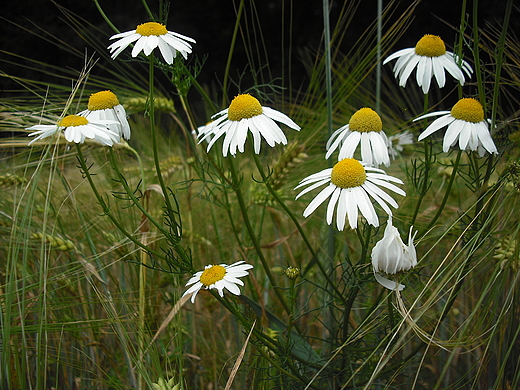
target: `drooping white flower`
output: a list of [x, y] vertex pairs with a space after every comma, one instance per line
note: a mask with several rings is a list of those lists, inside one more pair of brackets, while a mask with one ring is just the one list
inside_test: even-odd
[[332, 168], [327, 169], [303, 179], [295, 189], [312, 184], [297, 195], [296, 199], [308, 192], [323, 185], [328, 184], [311, 202], [304, 211], [303, 216], [307, 217], [316, 210], [318, 206], [330, 198], [327, 209], [326, 220], [329, 226], [332, 222], [335, 210], [337, 207], [336, 224], [338, 230], [343, 231], [347, 217], [351, 228], [357, 228], [359, 210], [368, 223], [374, 226], [379, 226], [379, 220], [370, 197], [391, 217], [392, 212], [388, 204], [395, 208], [399, 208], [397, 202], [379, 187], [388, 189], [398, 194], [405, 196], [405, 192], [390, 182], [403, 184], [401, 180], [385, 174], [383, 170], [367, 166], [354, 159], [348, 158], [340, 161]]
[[482, 105], [476, 100], [472, 98], [463, 98], [456, 103], [450, 111], [442, 111], [425, 114], [413, 120], [415, 121], [430, 117], [443, 115], [432, 122], [418, 138], [419, 142], [441, 128], [448, 126], [443, 143], [443, 151], [448, 152], [449, 148], [458, 143], [461, 150], [466, 150], [477, 151], [481, 157], [487, 152], [497, 154], [498, 152], [489, 132], [489, 120], [484, 120], [484, 113]]
[[417, 232], [413, 233], [413, 227], [410, 228], [408, 240], [408, 245], [404, 245], [398, 230], [392, 224], [392, 219], [389, 218], [385, 229], [383, 238], [377, 242], [372, 251], [371, 257], [375, 277], [378, 282], [385, 287], [391, 290], [402, 290], [405, 286], [384, 278], [380, 273], [390, 274], [392, 275], [402, 271], [407, 271], [417, 265], [417, 257], [415, 248], [413, 241]]
[[349, 158], [353, 158], [358, 145], [361, 143], [361, 161], [372, 166], [377, 166], [383, 164], [390, 166], [390, 159], [388, 149], [389, 141], [386, 135], [382, 130], [382, 121], [379, 115], [375, 111], [370, 108], [365, 107], [360, 109], [352, 115], [348, 124], [335, 131], [331, 136], [326, 145], [327, 152], [325, 158], [328, 159], [335, 150], [339, 148], [339, 153], [338, 160]]
[[288, 139], [275, 121], [280, 122], [293, 129], [300, 130], [300, 127], [286, 115], [271, 108], [262, 106], [257, 99], [248, 94], [242, 94], [235, 97], [232, 101], [229, 107], [212, 116], [213, 121], [201, 129], [199, 134], [200, 142], [209, 141], [207, 151], [209, 151], [216, 141], [224, 136], [222, 151], [225, 158], [229, 153], [235, 157], [237, 150], [243, 154], [248, 134], [250, 131], [253, 138], [255, 154], [259, 154], [261, 145], [262, 136], [268, 144], [272, 147], [279, 143], [286, 145]]
[[37, 130], [27, 136], [37, 136], [28, 144], [30, 145], [36, 141], [53, 135], [63, 130], [67, 142], [84, 143], [86, 139], [91, 139], [99, 142], [103, 145], [110, 146], [120, 141], [120, 135], [109, 129], [109, 126], [116, 124], [116, 121], [110, 120], [94, 120], [90, 121], [85, 117], [77, 115], [68, 115], [54, 125], [37, 125], [27, 128], [27, 130]]
[[79, 113], [78, 115], [85, 116], [91, 121], [96, 121], [111, 120], [117, 122], [109, 126], [112, 131], [123, 137], [127, 140], [130, 139], [131, 132], [125, 109], [119, 102], [118, 98], [112, 91], [107, 90], [95, 93], [91, 95], [88, 102], [87, 109]]
[[134, 46], [131, 53], [132, 57], [136, 57], [141, 51], [148, 57], [154, 49], [158, 47], [164, 59], [167, 64], [172, 64], [178, 52], [186, 59], [188, 54], [192, 52], [192, 46], [187, 42], [195, 43], [194, 39], [188, 37], [174, 32], [168, 31], [164, 25], [156, 22], [148, 22], [139, 25], [133, 30], [113, 35], [109, 40], [118, 39], [117, 41], [111, 44], [108, 48], [110, 50], [112, 59], [114, 59], [125, 49], [131, 44], [135, 42]]
[[230, 265], [223, 264], [217, 265], [207, 265], [204, 270], [196, 273], [194, 275], [185, 286], [192, 286], [182, 295], [185, 296], [192, 293], [191, 302], [193, 303], [197, 294], [202, 288], [209, 289], [216, 289], [221, 297], [223, 297], [224, 288], [236, 295], [240, 295], [240, 290], [238, 285], [242, 286], [245, 284], [238, 278], [249, 275], [248, 270], [254, 267], [253, 266], [242, 261], [240, 261]]
[[393, 69], [395, 77], [399, 79], [399, 85], [405, 87], [408, 79], [415, 68], [416, 70], [416, 78], [418, 86], [422, 88], [424, 94], [427, 94], [430, 88], [431, 81], [434, 76], [440, 88], [444, 87], [446, 81], [445, 70], [449, 73], [463, 85], [465, 81], [464, 72], [470, 78], [473, 71], [470, 65], [465, 61], [458, 58], [454, 53], [447, 51], [443, 40], [438, 36], [427, 34], [420, 39], [414, 48], [403, 49], [394, 53], [385, 59], [383, 65], [396, 58], [397, 60]]

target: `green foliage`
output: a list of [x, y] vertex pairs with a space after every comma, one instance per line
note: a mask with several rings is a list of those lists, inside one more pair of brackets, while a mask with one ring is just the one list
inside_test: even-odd
[[[132, 58], [127, 48], [115, 61], [109, 57], [105, 30], [57, 5], [68, 24], [96, 53], [81, 71], [41, 63], [38, 59], [26, 59], [29, 69], [43, 72], [40, 80], [29, 80], [20, 75], [0, 75], [17, 82], [23, 92], [1, 100], [0, 241], [0, 388], [19, 389], [320, 389], [468, 389], [472, 388], [513, 389], [520, 385], [519, 340], [520, 218], [517, 211], [520, 187], [520, 156], [518, 149], [519, 46], [507, 25], [517, 12], [508, 0], [502, 30], [476, 24], [478, 8], [463, 7], [454, 51], [476, 61], [474, 79], [451, 90], [435, 88], [425, 98], [411, 79], [405, 90], [386, 74], [377, 78], [376, 66], [406, 32], [417, 2], [395, 18], [396, 3], [390, 2], [380, 13], [384, 33], [379, 36], [376, 21], [355, 38], [350, 35], [359, 3], [345, 2], [333, 23], [329, 52], [321, 47], [303, 47], [301, 56], [309, 81], [294, 86], [286, 65], [293, 61], [288, 50], [278, 70], [268, 61], [272, 42], [266, 42], [262, 33], [270, 24], [259, 18], [254, 1], [239, 1], [225, 74], [216, 76], [223, 90], [198, 83], [207, 59], [177, 56], [171, 65], [164, 62], [159, 50]], [[326, 224], [324, 205], [306, 219], [301, 215], [311, 198], [308, 194], [296, 200], [294, 188], [304, 178], [329, 166], [324, 157], [329, 115], [335, 129], [344, 125], [358, 108], [379, 105], [384, 131], [389, 135], [408, 130], [417, 135], [431, 122], [410, 120], [426, 112], [449, 108], [451, 99], [471, 95], [483, 103], [499, 153], [481, 156], [475, 151], [443, 150], [437, 132], [423, 141], [405, 145], [385, 173], [402, 180], [405, 193], [393, 215], [393, 224], [404, 234], [414, 227], [418, 266], [408, 271], [384, 276], [407, 286], [403, 291], [385, 289], [375, 280], [370, 252], [385, 230], [360, 218], [357, 229], [335, 232]], [[272, 149], [262, 140], [261, 154], [253, 153], [254, 137], [247, 138], [244, 153], [222, 157], [222, 138], [208, 151], [198, 128], [231, 101], [230, 90], [254, 95], [263, 104], [286, 114], [302, 128], [299, 132], [283, 127], [289, 141]], [[127, 112], [133, 136], [109, 148], [91, 139], [73, 146], [61, 132], [28, 146], [28, 126], [52, 124], [85, 108], [89, 95], [100, 90], [114, 90]], [[255, 266], [241, 279], [241, 296], [202, 288], [193, 304], [184, 293], [188, 279], [209, 265], [232, 264], [240, 260]], [[168, 21], [169, 2], [159, 1], [156, 13], [144, 2], [143, 20]], [[229, 66], [237, 48], [244, 51], [249, 64], [235, 77]], [[51, 35], [44, 38], [76, 57], [85, 58], [85, 53]], [[114, 34], [121, 27], [94, 2]], [[379, 206], [375, 207], [382, 223], [387, 213]], [[347, 38], [351, 43], [346, 53], [340, 49]], [[329, 70], [331, 84], [324, 89]]]

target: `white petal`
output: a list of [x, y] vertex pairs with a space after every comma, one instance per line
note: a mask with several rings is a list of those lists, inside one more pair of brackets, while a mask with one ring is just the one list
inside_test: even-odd
[[375, 272], [374, 273], [374, 274], [376, 281], [384, 287], [388, 289], [393, 291], [397, 289], [397, 290], [402, 291], [405, 287], [405, 285], [397, 283], [386, 278]]

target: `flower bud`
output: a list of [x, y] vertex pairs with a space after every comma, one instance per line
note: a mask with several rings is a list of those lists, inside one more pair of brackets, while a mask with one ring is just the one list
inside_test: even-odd
[[415, 234], [412, 235], [413, 227], [410, 228], [408, 245], [405, 245], [401, 238], [398, 230], [393, 226], [391, 218], [387, 222], [383, 238], [377, 242], [372, 251], [372, 263], [377, 281], [385, 287], [393, 290], [397, 287], [401, 291], [405, 285], [395, 283], [382, 277], [377, 273], [382, 272], [388, 274], [395, 274], [399, 272], [409, 270], [417, 265], [417, 256], [413, 241]]

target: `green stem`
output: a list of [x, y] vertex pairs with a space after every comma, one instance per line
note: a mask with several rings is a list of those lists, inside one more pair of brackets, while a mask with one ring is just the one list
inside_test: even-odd
[[103, 10], [100, 5], [98, 0], [94, 0], [94, 2], [98, 11], [105, 21], [116, 33], [120, 33], [120, 30], [112, 23]]
[[[424, 164], [423, 175], [421, 185], [419, 192], [419, 198], [417, 202], [415, 210], [411, 220], [411, 225], [414, 225], [420, 209], [420, 207], [429, 187], [429, 175], [432, 163], [431, 157], [433, 153], [433, 149], [431, 140], [428, 136], [428, 138], [424, 140]], [[426, 113], [428, 109], [428, 100], [429, 102], [428, 94], [424, 94], [424, 100], [423, 113]]]
[[148, 5], [146, 1], [147, 0], [142, 0], [143, 7], [145, 8], [146, 12], [147, 13], [149, 18], [153, 21], [154, 19], [153, 12], [152, 14], [151, 10]]
[[[336, 298], [344, 303], [345, 299], [340, 291], [330, 277], [329, 273], [318, 259], [318, 257], [298, 220], [288, 207], [280, 198], [270, 184], [257, 155], [253, 154], [254, 160], [263, 182], [271, 195], [293, 222], [297, 229], [312, 257], [311, 263], [316, 262], [320, 270], [327, 282], [336, 292]], [[306, 272], [302, 272], [302, 276], [305, 276]], [[310, 268], [307, 265], [307, 270]]]
[[453, 170], [445, 192], [444, 197], [435, 215], [431, 220], [427, 228], [423, 231], [428, 231], [435, 223], [441, 214], [446, 204], [449, 197], [454, 180], [457, 173], [461, 157], [463, 151], [459, 150], [455, 161], [453, 165]]
[[155, 124], [154, 93], [155, 95], [154, 83], [155, 85], [154, 74], [155, 67], [154, 62], [154, 57], [152, 53], [149, 57], [149, 106], [150, 128], [152, 139], [152, 146], [155, 168], [160, 186], [163, 193], [164, 198], [167, 210], [173, 210], [168, 193], [168, 189], [165, 184], [163, 176], [161, 170], [158, 152], [157, 137], [157, 130]]
[[99, 192], [93, 180], [85, 161], [80, 144], [76, 144], [76, 148], [78, 153], [78, 158], [80, 165], [83, 174], [87, 180], [98, 202], [102, 208], [103, 212], [122, 233], [131, 241], [136, 245], [147, 252], [152, 254], [158, 258], [164, 258], [163, 254], [159, 253], [144, 245], [139, 241], [135, 239], [131, 233], [127, 231], [123, 225], [113, 216], [110, 209]]
[[239, 6], [237, 13], [237, 17], [233, 32], [230, 49], [228, 55], [224, 75], [222, 92], [223, 92], [222, 102], [222, 106], [227, 106], [227, 88], [229, 77], [229, 72], [230, 68], [237, 37], [240, 24], [241, 16], [243, 11], [244, 5], [244, 0], [241, 0]]
[[256, 237], [256, 234], [251, 224], [240, 186], [240, 182], [234, 164], [234, 157], [229, 156], [228, 160], [233, 182], [233, 189], [236, 195], [244, 222], [245, 225], [251, 240], [270, 282], [277, 297], [288, 315], [290, 315], [290, 309], [280, 289], [276, 287], [274, 278], [271, 272], [271, 268], [266, 259]]

